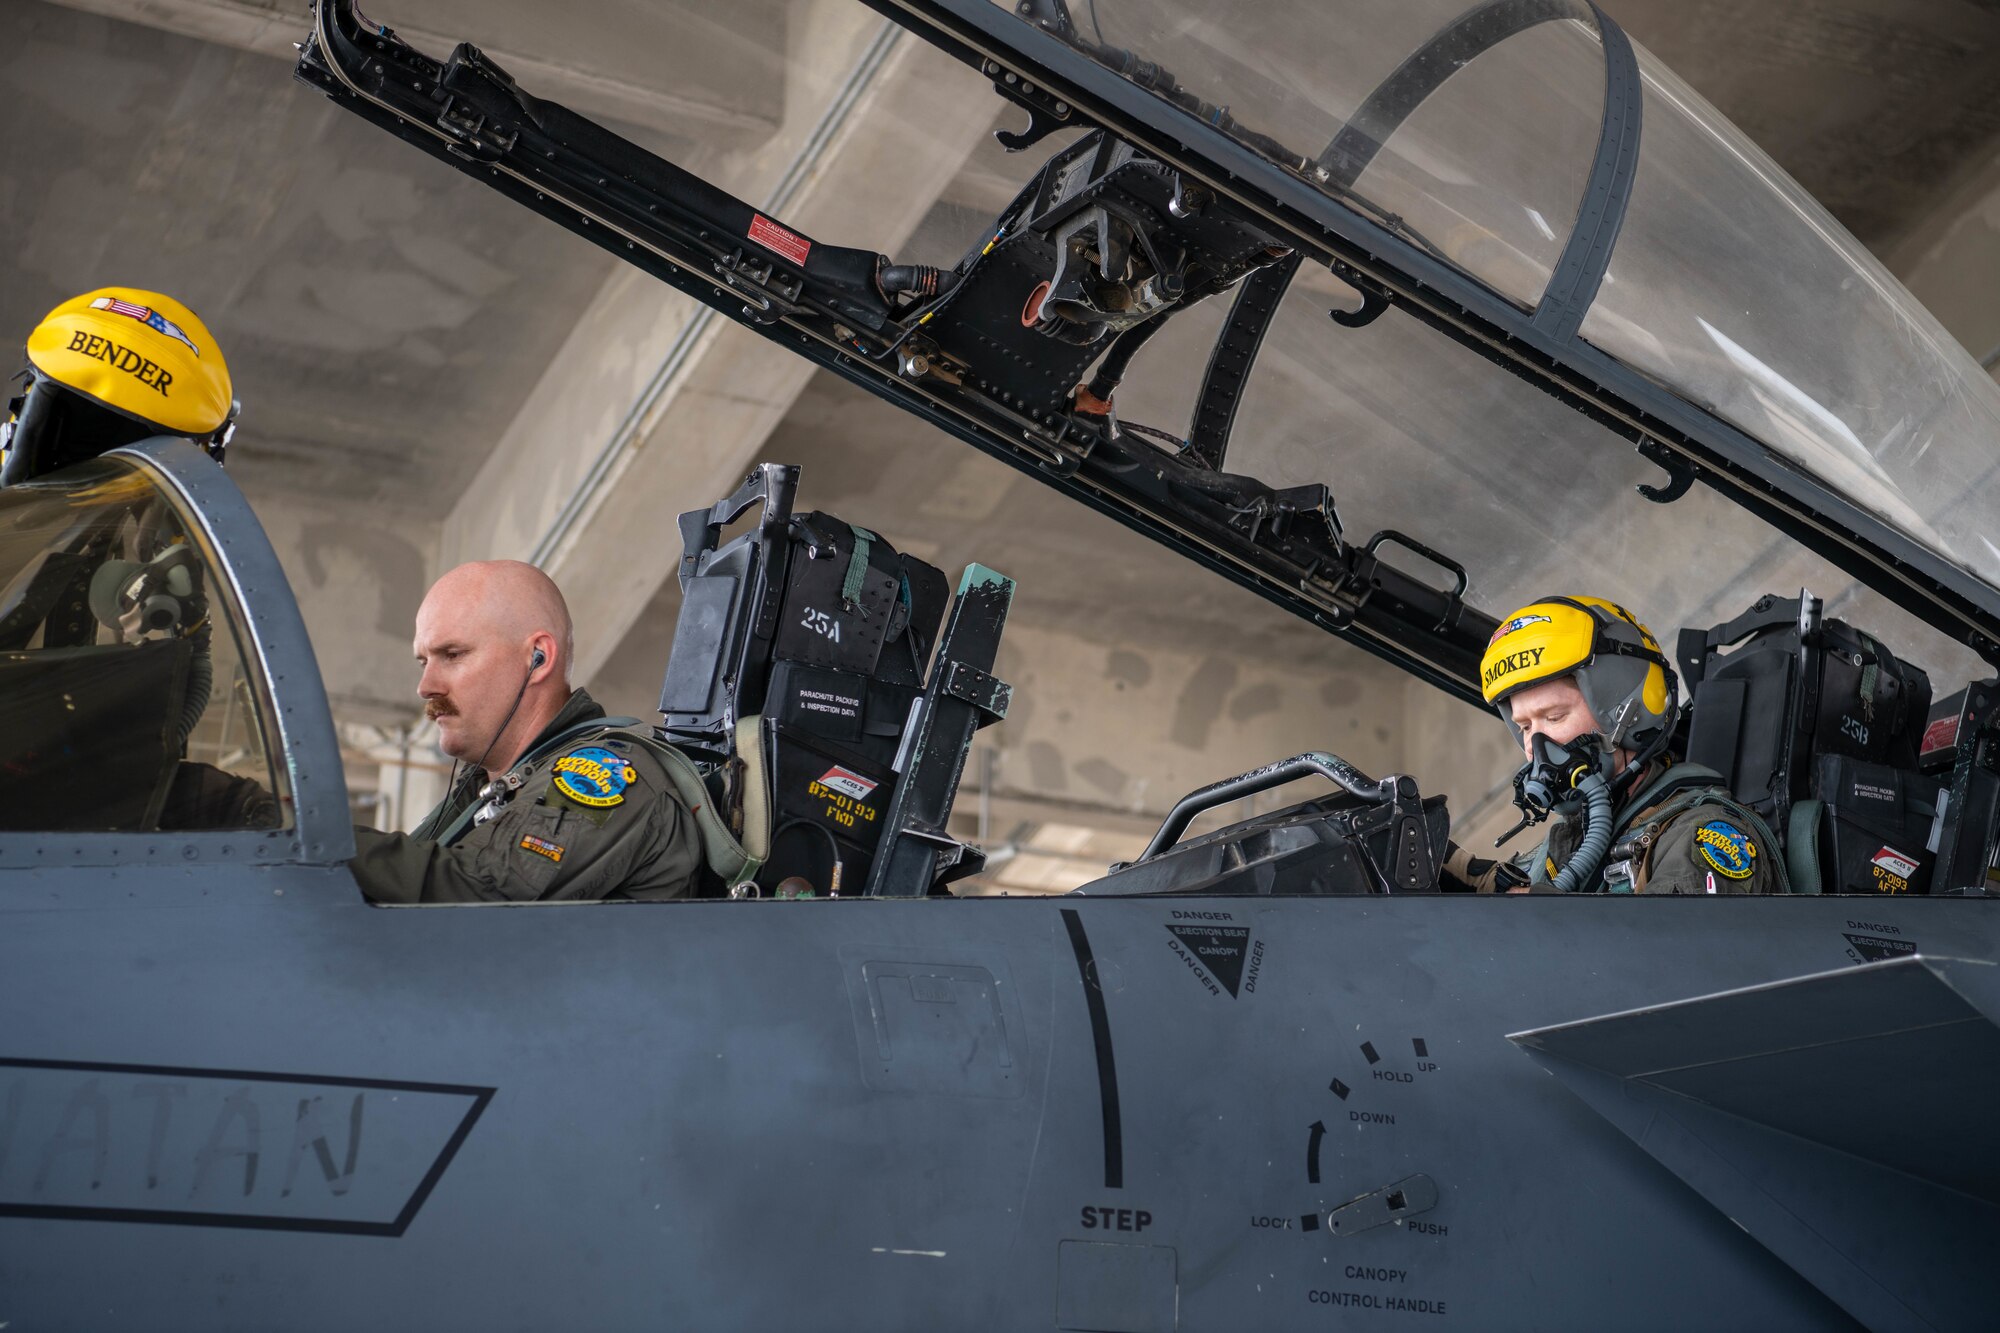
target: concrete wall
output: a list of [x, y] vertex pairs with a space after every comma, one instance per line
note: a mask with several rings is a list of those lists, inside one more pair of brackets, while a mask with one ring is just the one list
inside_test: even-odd
[[1992, 375], [2000, 379], [2000, 139], [1993, 141], [1970, 165], [1949, 197], [1889, 257], [1890, 266], [1910, 289]]

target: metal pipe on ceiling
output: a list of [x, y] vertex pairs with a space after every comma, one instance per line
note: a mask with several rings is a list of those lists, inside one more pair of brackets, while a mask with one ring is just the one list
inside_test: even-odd
[[[712, 308], [703, 305], [688, 319], [609, 438], [601, 445], [591, 465], [526, 558], [530, 564], [545, 566], [575, 529], [610, 479], [621, 451], [638, 441], [643, 425], [691, 360], [695, 349], [720, 315]], [[905, 30], [886, 19], [873, 37], [780, 178], [760, 206], [761, 213], [781, 216], [810, 176], [819, 157], [837, 137], [879, 75]]]

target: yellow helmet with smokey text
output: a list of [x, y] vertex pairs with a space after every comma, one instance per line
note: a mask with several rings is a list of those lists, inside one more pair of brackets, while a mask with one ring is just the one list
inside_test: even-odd
[[1618, 604], [1597, 597], [1546, 597], [1518, 609], [1501, 621], [1482, 656], [1479, 673], [1482, 696], [1512, 729], [1512, 714], [1505, 701], [1522, 688], [1572, 676], [1602, 728], [1607, 745], [1636, 749], [1635, 738], [1671, 723], [1673, 673], [1656, 639], [1644, 624]]

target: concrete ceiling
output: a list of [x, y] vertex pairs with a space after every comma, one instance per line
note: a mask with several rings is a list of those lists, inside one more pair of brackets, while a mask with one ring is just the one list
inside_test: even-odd
[[1728, 0], [1617, 0], [1604, 6], [1623, 26], [1725, 113], [1871, 249], [1885, 254], [2000, 143], [2000, 3], [1995, 0], [1782, 0], [1749, 4]]
[[[0, 141], [0, 228], [17, 240], [0, 270], [0, 328], [23, 329], [59, 301], [86, 287], [117, 282], [171, 292], [203, 314], [226, 350], [245, 415], [234, 470], [252, 494], [315, 494], [442, 519], [615, 265], [613, 260], [315, 96], [293, 81], [286, 60], [48, 4], [3, 0], [0, 81], [16, 122], [33, 128]], [[783, 3], [732, 4], [724, 22], [702, 7], [603, 2], [556, 20], [546, 7], [427, 3], [423, 17], [448, 32], [479, 32], [504, 57], [562, 37], [574, 65], [616, 89], [653, 79], [678, 91], [670, 106], [644, 109], [628, 94], [618, 104], [667, 122], [699, 102], [721, 128], [698, 143], [616, 120], [612, 127], [654, 150], [697, 166], [717, 156], [719, 143], [775, 125], [782, 103]], [[283, 27], [294, 40], [304, 33], [298, 7], [285, 4]], [[188, 4], [197, 18], [219, 6]]]
[[433, 163], [294, 84], [285, 65], [271, 58], [46, 5], [0, 3], [0, 81], [16, 124], [34, 128], [0, 138], [0, 227], [13, 241], [0, 271], [0, 327], [25, 329], [62, 298], [116, 282], [173, 293], [203, 315], [225, 349], [245, 415], [234, 469], [250, 491], [331, 495], [443, 517], [481, 440], [498, 434], [613, 263], [546, 227], [523, 226], [518, 207]]
[[[674, 299], [633, 284], [608, 256], [294, 85], [287, 58], [304, 25], [297, 0], [0, 0], [0, 86], [18, 130], [0, 144], [0, 330], [24, 330], [64, 296], [114, 281], [171, 291], [205, 314], [228, 352], [246, 417], [230, 467], [265, 516], [297, 586], [339, 711], [372, 723], [404, 716], [408, 621], [433, 564], [512, 501], [462, 502], [503, 438], [526, 460], [488, 483], [523, 495], [536, 485], [535, 456], [565, 460], [606, 447], [594, 416], [543, 402], [593, 326], [628, 328]], [[950, 569], [976, 557], [1022, 581], [1005, 673], [1035, 682], [1038, 712], [989, 734], [1008, 818], [1056, 819], [1050, 800], [1097, 828], [1130, 831], [1191, 784], [1307, 744], [1335, 746], [1366, 766], [1416, 765], [1415, 736], [1461, 812], [1483, 804], [1509, 762], [1490, 725], [1432, 695], [1412, 709], [1374, 661], [824, 375], [791, 380], [782, 353], [724, 361], [713, 397], [772, 395], [768, 421], [734, 453], [689, 431], [737, 428], [711, 412], [653, 427], [655, 440], [711, 459], [645, 494], [646, 522], [623, 518], [597, 549], [652, 569], [590, 681], [618, 708], [651, 709], [676, 608], [668, 514], [712, 499], [720, 478], [757, 456], [805, 465], [804, 500], [880, 529], [903, 548]], [[1999, 271], [2000, 0], [1613, 0], [1613, 15], [1771, 153], [1914, 286], [1963, 312], [1952, 326], [1979, 356], [2000, 340], [2000, 294], [1953, 278]], [[432, 0], [376, 4], [368, 8], [431, 53], [473, 39], [534, 91], [577, 107], [662, 154], [762, 199], [877, 21], [826, 0], [570, 0]], [[1332, 483], [1352, 524], [1493, 536], [1507, 529], [1506, 480], [1548, 462], [1543, 441], [1576, 422], [1542, 401], [1499, 423], [1475, 387], [1494, 371], [1471, 359], [1438, 380], [1471, 387], [1386, 415], [1370, 388], [1408, 372], [1406, 340], [1390, 321], [1339, 342], [1312, 311], [1317, 353], [1272, 381], [1243, 447], [1269, 467]], [[1767, 544], [1747, 520], [1689, 500], [1652, 563], [1629, 558], [1641, 532], [1571, 550], [1568, 568], [1492, 569], [1509, 587], [1621, 565], [1653, 580], [1617, 591], [1671, 619], [1724, 614], [1766, 585], [1838, 587], [1822, 566]], [[898, 258], [952, 263], [1036, 164], [985, 141], [945, 156]], [[1119, 402], [1126, 418], [1181, 429], [1219, 302], [1156, 339]], [[1646, 470], [1623, 449], [1564, 457], [1567, 501], [1582, 514], [1623, 494]], [[899, 78], [936, 82], [1001, 124], [1021, 121], [969, 74], [928, 57]], [[1432, 450], [1435, 489], [1397, 490], [1385, 463]], [[847, 201], [826, 241], [871, 244], [866, 199]], [[1853, 597], [1839, 608], [1892, 636], [1909, 625], [1873, 599]], [[1328, 414], [1312, 390], [1331, 376], [1347, 406]], [[800, 86], [798, 58], [828, 67], [820, 84]], [[1691, 581], [1679, 571], [1702, 562], [1730, 567]], [[896, 129], [895, 101], [869, 132]], [[647, 336], [671, 342], [678, 313]]]
[[[442, 516], [613, 267], [600, 253], [303, 92], [276, 55], [302, 31], [296, 5], [266, 0], [77, 0], [74, 9], [27, 0], [0, 0], [0, 83], [27, 132], [0, 143], [0, 226], [18, 240], [0, 266], [0, 327], [21, 328], [78, 288], [112, 280], [169, 289], [207, 313], [228, 350], [246, 414], [238, 474], [252, 492], [331, 495]], [[1621, 0], [1613, 15], [1764, 145], [1863, 240], [1884, 250], [1906, 235], [2000, 138], [2000, 3], [1956, 0], [1792, 0], [1746, 7], [1713, 0]], [[697, 169], [775, 127], [782, 112], [788, 5], [781, 0], [718, 6], [595, 0], [564, 6], [435, 0], [412, 8], [415, 40], [466, 36], [595, 115], [625, 114], [613, 127]], [[947, 261], [1020, 181], [1022, 162], [987, 144], [966, 163], [912, 257]]]

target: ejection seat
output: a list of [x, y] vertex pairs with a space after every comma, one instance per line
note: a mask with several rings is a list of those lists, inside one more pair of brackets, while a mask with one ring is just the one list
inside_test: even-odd
[[[797, 467], [760, 465], [733, 496], [680, 517], [682, 605], [659, 703], [664, 740], [697, 761], [747, 852], [762, 863], [751, 880], [732, 887], [742, 895], [926, 893], [979, 869], [982, 855], [943, 831], [973, 728], [1004, 715], [1009, 690], [989, 674], [1013, 584], [974, 565], [955, 602], [941, 570], [897, 551], [878, 534], [821, 512], [793, 514]], [[751, 527], [726, 542], [722, 534], [756, 508]], [[955, 606], [940, 649], [940, 625], [949, 604]]]
[[1677, 647], [1678, 668], [1691, 694], [1687, 758], [1723, 774], [1735, 796], [1760, 813], [1783, 840], [1793, 892], [1862, 893], [1933, 892], [1945, 779], [1919, 762], [1931, 701], [1931, 684], [1924, 670], [1898, 659], [1876, 639], [1838, 620], [1824, 619], [1820, 599], [1803, 593], [1792, 599], [1766, 594], [1741, 616], [1707, 630], [1683, 629]]

